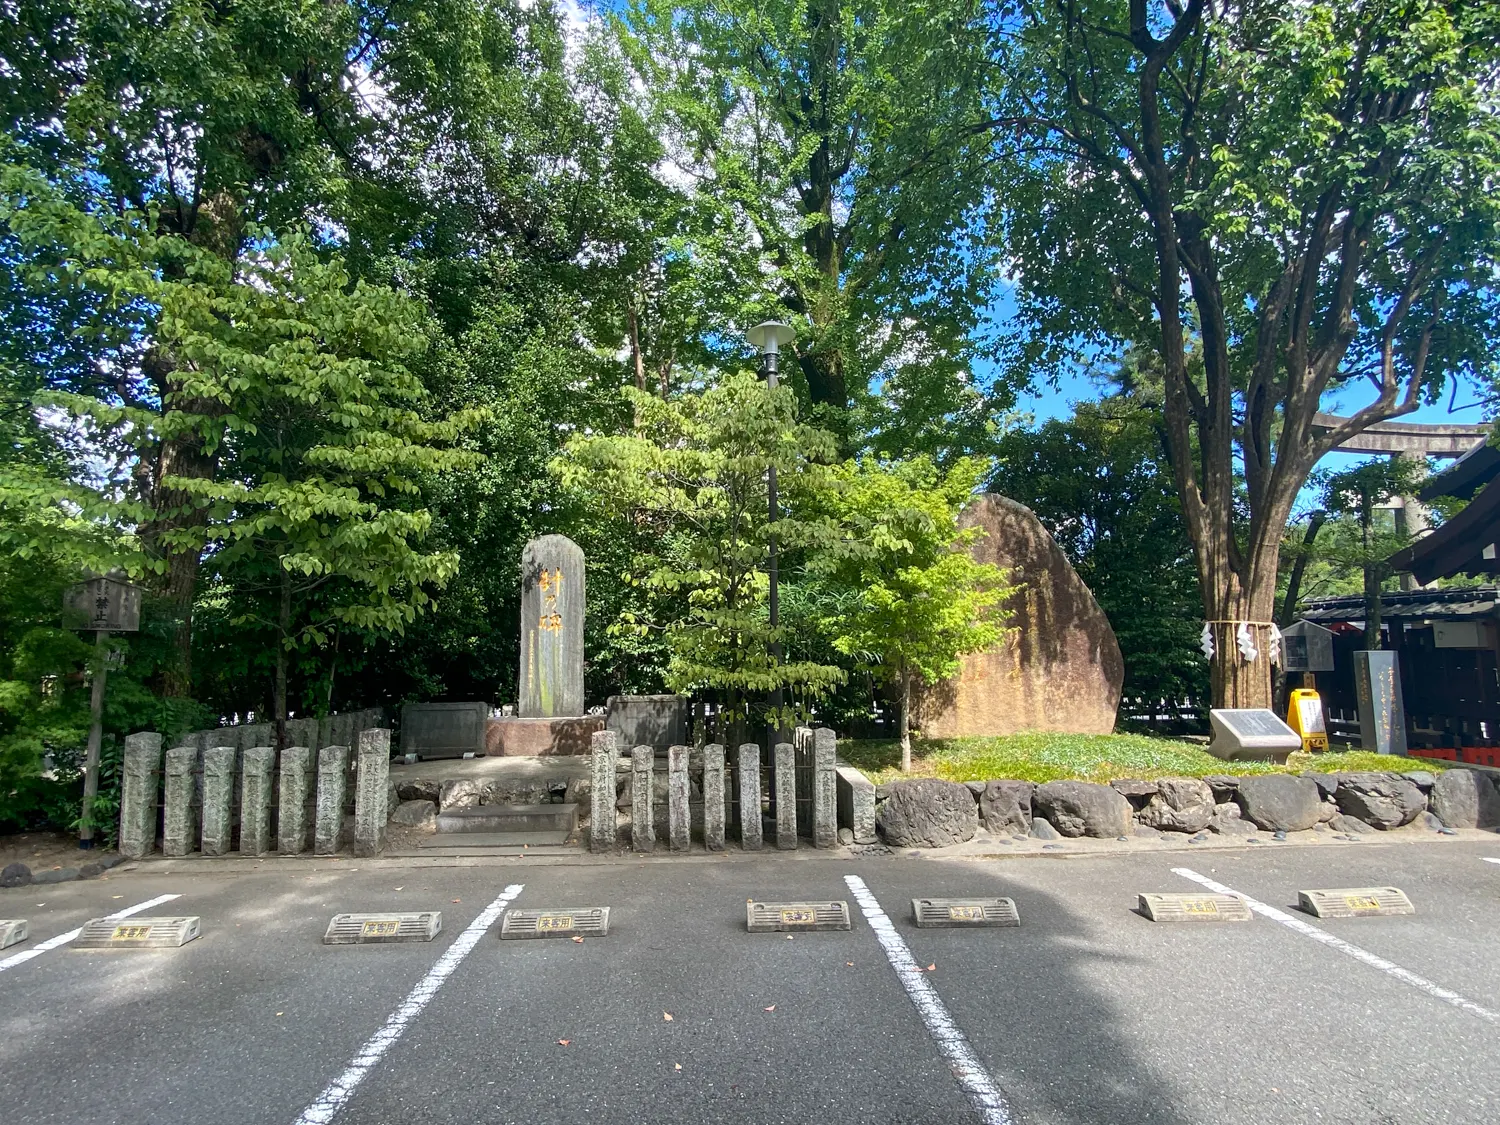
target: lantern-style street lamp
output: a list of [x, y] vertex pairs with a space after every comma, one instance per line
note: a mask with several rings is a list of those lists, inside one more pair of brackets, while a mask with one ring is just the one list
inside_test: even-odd
[[[795, 338], [795, 330], [788, 324], [768, 320], [751, 328], [746, 333], [747, 340], [759, 353], [761, 360], [761, 374], [765, 377], [768, 387], [773, 390], [778, 386], [779, 354], [782, 347], [791, 343]], [[775, 525], [779, 517], [776, 469], [773, 463], [768, 466], [769, 531], [768, 538], [768, 594], [769, 624], [774, 638], [779, 626], [778, 564]], [[779, 715], [783, 702], [783, 690], [779, 687], [772, 693], [770, 704], [773, 711]], [[773, 639], [771, 653], [774, 663], [780, 665], [782, 657], [782, 648], [779, 639]]]

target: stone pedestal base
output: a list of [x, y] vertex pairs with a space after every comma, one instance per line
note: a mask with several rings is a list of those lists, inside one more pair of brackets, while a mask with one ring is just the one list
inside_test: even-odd
[[491, 756], [535, 756], [584, 755], [590, 753], [594, 734], [605, 729], [605, 716], [579, 716], [550, 718], [503, 718], [488, 720], [486, 743], [487, 754]]

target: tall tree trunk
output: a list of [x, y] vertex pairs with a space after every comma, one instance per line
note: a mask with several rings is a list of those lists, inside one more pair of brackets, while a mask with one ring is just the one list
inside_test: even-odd
[[291, 629], [291, 605], [292, 601], [291, 576], [283, 567], [280, 572], [280, 594], [279, 598], [273, 709], [275, 725], [276, 746], [278, 753], [286, 748], [288, 645]]
[[901, 686], [900, 717], [901, 753], [902, 757], [901, 768], [903, 772], [910, 772], [912, 765], [912, 745], [910, 723], [911, 681], [911, 671], [903, 668], [900, 676]]
[[[1201, 590], [1216, 649], [1209, 668], [1213, 706], [1227, 708], [1269, 708], [1273, 705], [1270, 654], [1270, 627], [1275, 599], [1275, 570], [1273, 566], [1268, 574], [1261, 572], [1248, 590], [1238, 575], [1224, 570], [1226, 581]], [[1245, 660], [1238, 644], [1238, 624], [1247, 621], [1256, 652], [1254, 660]]]
[[1295, 560], [1289, 575], [1287, 590], [1278, 620], [1278, 624], [1284, 627], [1293, 623], [1300, 595], [1300, 588], [1304, 575], [1307, 561], [1314, 543], [1328, 516], [1325, 511], [1319, 510], [1311, 514], [1304, 535], [1302, 547]]

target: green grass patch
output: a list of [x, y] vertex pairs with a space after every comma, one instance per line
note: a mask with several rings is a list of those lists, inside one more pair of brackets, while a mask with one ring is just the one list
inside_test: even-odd
[[1444, 764], [1424, 759], [1395, 758], [1366, 751], [1333, 752], [1315, 755], [1294, 752], [1284, 767], [1262, 762], [1224, 762], [1192, 742], [1132, 734], [1089, 735], [1031, 732], [1007, 736], [913, 742], [913, 769], [909, 775], [900, 772], [900, 743], [890, 740], [840, 740], [840, 758], [865, 772], [878, 784], [909, 777], [937, 777], [958, 782], [1006, 778], [1041, 782], [1065, 779], [1099, 782], [1127, 778], [1200, 777], [1205, 775], [1316, 771], [1327, 772], [1362, 770], [1441, 770]]

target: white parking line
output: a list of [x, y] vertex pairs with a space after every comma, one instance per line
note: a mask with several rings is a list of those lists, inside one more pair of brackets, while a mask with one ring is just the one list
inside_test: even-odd
[[353, 1095], [360, 1082], [404, 1032], [405, 1028], [428, 1004], [445, 981], [474, 947], [509, 904], [523, 889], [523, 884], [512, 884], [507, 887], [459, 936], [376, 1033], [359, 1051], [344, 1072], [327, 1087], [296, 1119], [296, 1125], [323, 1125], [333, 1119]]
[[1488, 1021], [1500, 1024], [1500, 1013], [1486, 1008], [1394, 963], [1293, 916], [1186, 868], [1172, 868], [1174, 873], [1193, 881], [1216, 893], [1240, 897], [1254, 912], [1278, 922], [1299, 933], [1354, 958], [1434, 997]]
[[[0, 972], [9, 969], [51, 950], [66, 944], [77, 938], [82, 931], [80, 927], [49, 939], [27, 950], [0, 961]], [[113, 921], [123, 919], [181, 897], [177, 894], [165, 894], [106, 916], [106, 920]]]
[[901, 937], [861, 878], [847, 874], [845, 880], [899, 979], [958, 1083], [968, 1097], [984, 1125], [1012, 1125], [1013, 1119], [1002, 1092], [984, 1067], [963, 1033], [953, 1021], [937, 993], [929, 983]]
[[1500, 864], [1500, 858], [1492, 857], [1482, 857], [1485, 862]]

